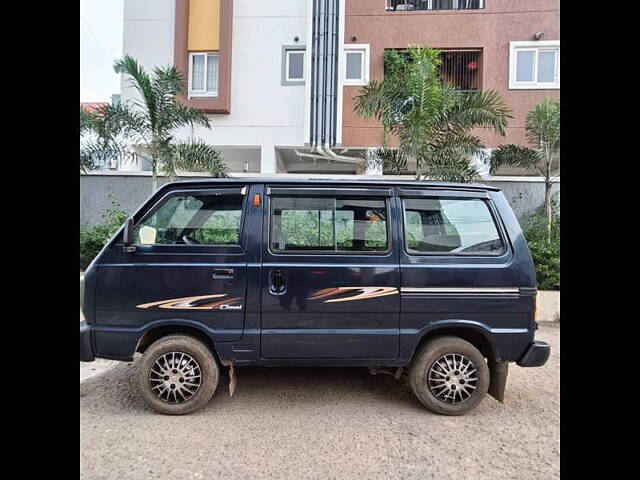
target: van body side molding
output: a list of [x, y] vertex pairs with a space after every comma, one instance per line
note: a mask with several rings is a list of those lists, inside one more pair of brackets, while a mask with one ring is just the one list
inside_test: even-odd
[[443, 287], [401, 287], [401, 294], [478, 294], [482, 295], [489, 294], [520, 294], [520, 287]]

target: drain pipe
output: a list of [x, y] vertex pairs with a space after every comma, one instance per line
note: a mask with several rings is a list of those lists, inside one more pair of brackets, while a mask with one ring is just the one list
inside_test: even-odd
[[309, 152], [302, 152], [297, 149], [293, 149], [295, 154], [301, 157], [305, 157], [317, 159], [332, 160], [348, 163], [360, 164], [363, 160], [354, 157], [342, 156], [337, 154], [330, 149], [326, 149], [321, 147], [315, 147], [311, 148]]

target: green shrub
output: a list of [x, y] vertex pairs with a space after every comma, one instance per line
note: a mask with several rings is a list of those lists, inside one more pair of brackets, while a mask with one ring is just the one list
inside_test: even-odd
[[529, 245], [535, 266], [538, 288], [542, 290], [549, 290], [560, 289], [560, 215], [556, 199], [552, 200], [552, 209], [553, 213], [550, 238], [547, 234], [547, 220], [544, 211], [544, 207], [537, 210], [526, 219], [523, 226], [523, 231]]
[[86, 227], [81, 226], [80, 231], [80, 269], [86, 269], [90, 263], [114, 234], [122, 225], [128, 216], [127, 212], [123, 211], [117, 202], [112, 200], [111, 205], [102, 216], [104, 220], [103, 223]]

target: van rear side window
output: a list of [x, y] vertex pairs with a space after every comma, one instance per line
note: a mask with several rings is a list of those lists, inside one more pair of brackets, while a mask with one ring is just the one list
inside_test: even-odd
[[154, 213], [134, 228], [134, 241], [138, 244], [158, 244], [167, 245], [190, 244], [219, 245], [237, 245], [239, 241], [239, 235], [242, 216], [243, 195], [230, 194], [222, 195], [181, 194], [170, 197], [159, 206]]
[[270, 229], [271, 251], [299, 251], [336, 253], [345, 252], [384, 252], [388, 250], [387, 208], [385, 199], [373, 198], [339, 197], [272, 197], [271, 202]]
[[405, 199], [403, 203], [405, 220], [405, 241], [407, 251], [411, 253], [426, 254], [440, 254], [444, 253], [457, 254], [470, 254], [474, 253], [496, 255], [504, 252], [504, 247], [492, 215], [485, 201], [477, 199], [421, 198], [419, 199]]

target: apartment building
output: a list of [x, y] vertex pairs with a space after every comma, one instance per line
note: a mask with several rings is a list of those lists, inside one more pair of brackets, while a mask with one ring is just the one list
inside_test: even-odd
[[[560, 98], [560, 62], [559, 0], [125, 0], [123, 49], [150, 69], [157, 65], [177, 64], [188, 80], [189, 92], [185, 101], [209, 114], [213, 129], [193, 128], [177, 132], [181, 137], [198, 136], [221, 150], [232, 172], [272, 173], [322, 173], [345, 174], [364, 173], [360, 160], [369, 148], [382, 145], [382, 126], [376, 121], [362, 118], [353, 112], [354, 98], [362, 84], [384, 77], [383, 58], [386, 49], [404, 49], [413, 43], [442, 49], [441, 76], [462, 90], [473, 91], [497, 89], [514, 112], [507, 138], [480, 131], [488, 148], [504, 143], [525, 143], [524, 121], [527, 112], [543, 98]], [[123, 78], [122, 99], [135, 99], [136, 93]]]

